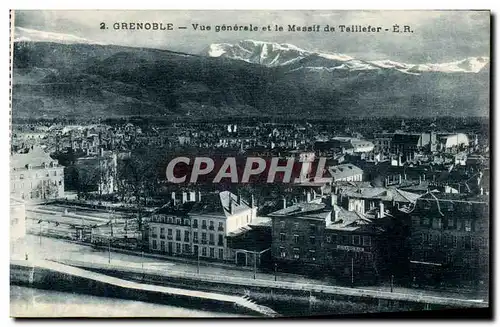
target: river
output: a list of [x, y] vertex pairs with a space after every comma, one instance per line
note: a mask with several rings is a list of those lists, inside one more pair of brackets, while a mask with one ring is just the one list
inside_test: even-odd
[[10, 285], [10, 315], [13, 317], [41, 317], [45, 318], [56, 317], [173, 317], [211, 317], [215, 318], [228, 317], [245, 317], [244, 315], [216, 312], [210, 312], [199, 310], [145, 302], [104, 297], [31, 288], [27, 287]]

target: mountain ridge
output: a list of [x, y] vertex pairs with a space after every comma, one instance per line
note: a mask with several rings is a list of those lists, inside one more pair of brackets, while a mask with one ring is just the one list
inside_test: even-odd
[[[455, 73], [453, 72], [477, 73], [489, 63], [489, 57], [482, 56], [476, 57], [468, 57], [463, 59], [450, 62], [440, 63], [428, 63], [414, 64], [398, 62], [390, 59], [369, 61], [357, 59], [348, 55], [337, 53], [331, 53], [314, 50], [306, 50], [291, 44], [285, 43], [284, 44], [247, 39], [233, 44], [229, 43], [218, 43], [209, 45], [201, 54], [213, 57], [223, 57], [245, 61], [251, 63], [264, 65], [269, 67], [286, 66], [308, 58], [312, 56], [318, 56], [330, 61], [323, 67], [327, 70], [338, 69], [363, 70], [394, 69], [404, 73], [413, 74], [417, 74], [427, 72], [432, 72]], [[318, 69], [322, 66], [306, 66], [302, 69]]]

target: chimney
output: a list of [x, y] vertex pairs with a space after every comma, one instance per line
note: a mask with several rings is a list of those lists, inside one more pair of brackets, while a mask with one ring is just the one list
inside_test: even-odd
[[385, 214], [385, 210], [384, 206], [383, 201], [380, 201], [379, 204], [379, 218], [384, 218]]
[[423, 174], [423, 181], [427, 180], [426, 179], [426, 176], [424, 172]]
[[229, 193], [229, 209], [231, 216], [234, 212], [234, 207], [233, 202], [232, 195], [233, 194]]
[[337, 204], [337, 196], [333, 194], [330, 195], [330, 200], [331, 202], [330, 203], [332, 207]]
[[197, 197], [196, 201], [199, 202], [201, 201], [201, 193], [199, 190], [197, 193]]
[[102, 157], [104, 154], [104, 150], [101, 146], [101, 148], [99, 148], [99, 155]]
[[176, 193], [174, 192], [172, 192], [171, 197], [172, 200], [174, 205], [176, 204]]
[[285, 209], [286, 209], [287, 205], [287, 202], [285, 197], [283, 197], [282, 200], [282, 208]]
[[182, 192], [182, 202], [183, 204], [187, 202], [188, 197], [188, 193], [186, 192]]
[[195, 202], [196, 200], [196, 192], [193, 191], [189, 193], [189, 196], [188, 201]]
[[422, 178], [423, 177], [419, 176], [419, 186], [422, 182]]
[[242, 194], [238, 193], [237, 198], [237, 202], [240, 207], [241, 204], [241, 195]]
[[311, 202], [311, 193], [308, 191], [306, 194], [306, 200], [307, 202]]
[[255, 206], [255, 201], [253, 193], [251, 196], [250, 204], [251, 208], [254, 208]]
[[397, 175], [399, 176], [399, 184], [403, 183], [402, 182], [402, 178], [401, 174]]
[[88, 156], [90, 153], [90, 149], [88, 148], [86, 148], [86, 155]]

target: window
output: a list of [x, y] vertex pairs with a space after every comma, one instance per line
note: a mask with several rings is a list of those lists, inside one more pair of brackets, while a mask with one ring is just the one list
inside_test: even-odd
[[185, 226], [190, 226], [190, 220], [186, 218], [186, 220], [185, 218], [183, 222]]
[[448, 228], [452, 229], [454, 226], [454, 220], [453, 218], [449, 218], [447, 221], [447, 224]]
[[280, 256], [281, 258], [285, 258], [286, 256], [286, 252], [284, 248], [282, 247], [279, 248]]
[[222, 234], [219, 234], [218, 237], [218, 246], [222, 246], [224, 245], [224, 241], [223, 243], [224, 238]]
[[210, 230], [214, 230], [214, 222], [212, 221], [208, 222], [210, 223], [209, 228]]
[[204, 231], [202, 234], [202, 244], [206, 244], [207, 240], [207, 235]]
[[164, 252], [165, 252], [165, 241], [161, 241], [160, 243], [161, 251]]
[[297, 221], [295, 224], [294, 222], [294, 227], [295, 229], [299, 229], [299, 224]]
[[190, 234], [189, 231], [185, 230], [187, 231], [184, 231], [184, 242], [189, 242], [190, 240], [189, 241], [190, 236], [189, 238]]
[[176, 243], [176, 252], [180, 254], [181, 252], [181, 243]]
[[309, 237], [310, 241], [311, 244], [315, 244], [315, 238], [316, 240], [315, 236], [311, 236]]
[[280, 241], [282, 242], [286, 241], [286, 234], [284, 233], [280, 233]]
[[310, 233], [311, 233], [315, 234], [316, 232], [316, 225], [312, 224], [310, 224], [309, 229], [310, 229]]
[[332, 234], [331, 237], [332, 243], [338, 243], [338, 235], [336, 234]]
[[160, 228], [160, 237], [161, 239], [165, 239], [165, 228]]
[[369, 236], [363, 236], [363, 245], [366, 246], [371, 246], [371, 237]]
[[168, 217], [167, 219], [167, 223], [172, 224], [173, 222], [173, 218], [172, 217]]
[[152, 238], [156, 238], [158, 237], [157, 232], [157, 227], [152, 227]]
[[460, 231], [463, 229], [463, 221], [459, 219], [457, 219], [457, 227], [456, 229]]
[[198, 228], [198, 220], [197, 219], [193, 219], [193, 228]]
[[471, 236], [463, 236], [462, 239], [463, 244], [462, 247], [467, 250], [470, 250], [472, 247], [472, 241]]
[[204, 247], [202, 249], [202, 256], [205, 256], [206, 258], [207, 254], [207, 249], [208, 248]]
[[280, 226], [283, 230], [284, 229], [286, 225], [285, 222], [286, 221], [280, 221]]
[[316, 251], [314, 250], [309, 250], [309, 255], [312, 261], [315, 261], [316, 259]]
[[361, 243], [361, 237], [358, 235], [353, 235], [353, 245], [360, 245]]
[[454, 248], [456, 248], [458, 244], [458, 240], [456, 235], [451, 235], [452, 243]]
[[219, 222], [218, 225], [218, 231], [224, 231], [224, 226], [223, 222]]
[[207, 229], [206, 220], [202, 220], [202, 229]]
[[19, 178], [22, 179], [24, 179], [24, 174], [20, 174]]
[[181, 225], [182, 221], [181, 218], [177, 218], [176, 220], [176, 224], [179, 225]]
[[62, 186], [62, 182], [60, 179], [58, 182], [59, 187], [60, 186]]
[[196, 255], [200, 255], [199, 251], [199, 247], [198, 245], [194, 245], [193, 248], [193, 253]]
[[219, 249], [218, 251], [218, 255], [219, 259], [223, 259], [224, 257], [224, 253], [223, 249]]
[[213, 245], [215, 244], [214, 239], [214, 235], [215, 234], [211, 233], [209, 235], [209, 244]]
[[300, 257], [300, 249], [298, 248], [293, 248], [293, 258], [295, 259], [299, 259]]
[[155, 239], [154, 238], [152, 242], [153, 250], [156, 250], [157, 248], [157, 240]]
[[472, 224], [471, 220], [465, 220], [464, 224], [465, 228], [465, 230], [466, 232], [470, 232], [472, 229]]
[[168, 228], [167, 233], [168, 233], [167, 236], [168, 234], [167, 238], [171, 240], [172, 238], [172, 229]]
[[327, 236], [326, 239], [327, 243], [331, 243], [332, 241], [332, 240], [331, 236]]
[[194, 243], [198, 243], [198, 232], [193, 232], [193, 241]]
[[293, 237], [295, 245], [296, 244], [299, 242], [299, 235], [295, 234]]
[[214, 248], [210, 248], [210, 256], [211, 258], [215, 258], [215, 249]]
[[342, 238], [342, 244], [350, 244], [350, 240], [348, 235], [343, 235]]
[[430, 222], [429, 218], [422, 218], [421, 221], [421, 225], [426, 226], [428, 226]]
[[188, 253], [192, 252], [190, 250], [190, 245], [188, 244], [184, 244], [183, 247], [184, 248], [183, 251], [184, 253]]
[[181, 241], [181, 232], [180, 230], [176, 230], [176, 239], [177, 241]]
[[442, 221], [441, 218], [433, 218], [432, 221], [432, 228], [437, 229], [441, 229], [442, 225]]

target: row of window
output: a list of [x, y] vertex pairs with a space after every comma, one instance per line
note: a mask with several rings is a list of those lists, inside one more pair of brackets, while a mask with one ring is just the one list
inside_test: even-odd
[[[309, 232], [313, 234], [315, 234], [317, 231], [317, 226], [314, 224], [310, 224], [309, 227]], [[280, 227], [281, 229], [285, 229], [286, 227], [286, 221], [282, 220], [280, 222]], [[296, 223], [293, 223], [293, 227], [296, 231], [297, 230], [300, 228], [300, 224], [298, 222], [294, 222]]]
[[[187, 218], [173, 217], [164, 217], [166, 218], [155, 217], [156, 221], [170, 224], [174, 224], [187, 226], [191, 226], [190, 221], [191, 220]], [[214, 221], [210, 220], [208, 227], [207, 224], [207, 220], [202, 220], [201, 223], [201, 228], [204, 229], [215, 230], [215, 226]], [[198, 219], [192, 219], [192, 227], [195, 228], [199, 228]], [[219, 221], [217, 229], [219, 231], [224, 231], [224, 223]]]
[[[349, 235], [344, 235], [340, 236], [336, 234], [332, 234], [327, 236], [326, 237], [326, 242], [328, 243], [350, 245], [356, 245], [371, 246], [371, 236]], [[294, 244], [298, 244], [303, 240], [303, 236], [297, 234], [293, 234], [292, 239]], [[280, 242], [287, 242], [287, 233], [280, 233]], [[316, 244], [316, 236], [309, 236], [309, 244]]]
[[[294, 247], [296, 248], [293, 248], [291, 255], [292, 258], [297, 260], [301, 258], [301, 252], [300, 248]], [[313, 261], [317, 260], [316, 259], [316, 251], [314, 250], [308, 250], [307, 254], [309, 259]], [[285, 248], [281, 247], [279, 249], [280, 255], [279, 253], [280, 258], [287, 258], [287, 252]]]
[[[211, 247], [199, 247], [198, 245], [194, 245], [192, 250], [189, 244], [176, 243], [170, 242], [166, 243], [166, 242], [162, 240], [159, 243], [156, 239], [152, 239], [152, 250], [158, 251], [165, 253], [172, 253], [179, 254], [194, 255], [198, 254], [202, 257], [206, 257], [215, 258], [215, 248]], [[219, 248], [217, 252], [219, 259], [224, 259], [224, 250]]]
[[[46, 171], [44, 175], [45, 175], [45, 177], [50, 177], [50, 175], [54, 176], [58, 176], [57, 171], [52, 171], [52, 173], [51, 175], [49, 171]], [[25, 178], [24, 174], [20, 174], [19, 177], [20, 180], [25, 179]], [[35, 176], [35, 178], [43, 177], [42, 175], [39, 175], [39, 173], [36, 173]]]
[[[463, 249], [471, 249], [476, 247], [480, 244], [474, 244], [473, 240], [471, 236], [464, 236], [458, 237], [454, 235], [443, 234], [445, 235], [438, 234], [426, 233], [421, 233], [419, 236], [421, 245], [422, 244], [437, 245], [441, 245], [447, 247], [457, 248], [459, 247]], [[477, 238], [476, 243], [484, 244], [485, 238]]]
[[434, 229], [443, 229], [465, 231], [470, 232], [475, 230], [474, 221], [470, 219], [463, 220], [459, 219], [450, 218], [446, 219], [439, 218], [417, 217], [412, 217], [412, 225], [415, 227], [419, 226], [430, 227]]
[[[175, 240], [178, 241], [190, 242], [190, 235], [191, 235], [190, 231], [185, 231], [182, 235], [182, 231], [176, 228], [175, 233]], [[174, 229], [161, 227], [159, 230], [160, 231], [159, 238], [163, 239], [174, 240], [173, 230]], [[224, 246], [224, 234], [217, 234], [217, 246]], [[215, 233], [208, 233], [208, 244], [215, 245]], [[158, 227], [151, 227], [150, 231], [152, 238], [158, 238]], [[199, 232], [193, 232], [193, 238], [192, 240], [194, 244], [200, 242], [199, 237]], [[201, 236], [201, 243], [206, 245], [207, 241], [207, 233], [202, 231]], [[167, 234], [164, 232], [167, 231]]]

